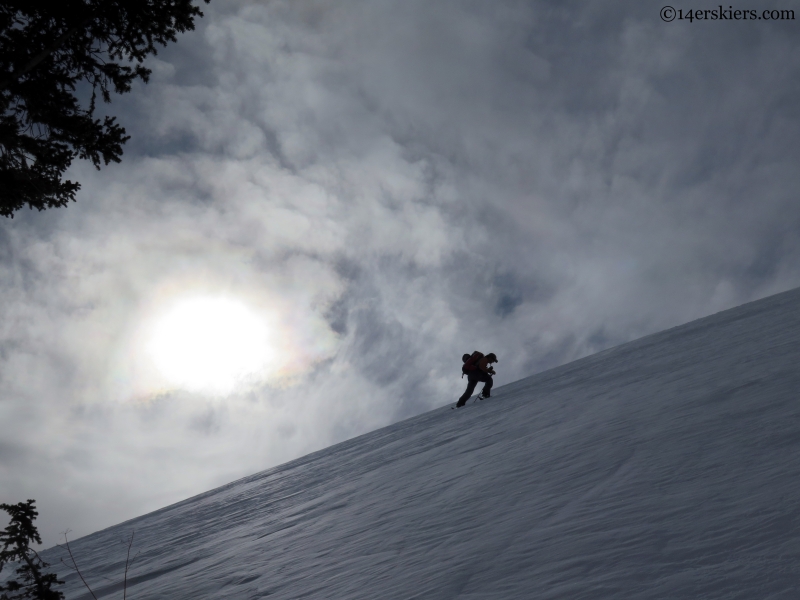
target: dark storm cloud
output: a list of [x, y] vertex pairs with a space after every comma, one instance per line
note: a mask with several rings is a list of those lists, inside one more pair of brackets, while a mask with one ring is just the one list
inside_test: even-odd
[[[21, 214], [0, 229], [0, 422], [3, 501], [41, 497], [49, 542], [67, 525], [80, 534], [453, 399], [461, 393], [460, 355], [478, 349], [499, 354], [499, 385], [637, 337], [800, 284], [800, 170], [800, 46], [795, 22], [663, 22], [653, 2], [292, 1], [211, 3], [199, 29], [157, 55], [152, 82], [110, 106], [133, 136], [122, 163], [97, 172], [80, 164], [73, 171], [84, 186], [79, 202], [64, 210]], [[182, 286], [231, 292], [283, 312], [298, 370], [287, 387], [272, 383], [226, 401], [185, 393], [154, 393], [145, 402], [127, 403], [118, 390], [141, 380], [126, 370], [138, 359], [131, 342], [154, 297]]]

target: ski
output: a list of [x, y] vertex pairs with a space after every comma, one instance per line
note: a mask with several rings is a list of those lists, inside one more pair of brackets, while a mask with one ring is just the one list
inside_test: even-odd
[[466, 401], [462, 407], [454, 406], [449, 407], [453, 410], [455, 410], [458, 408], [462, 408], [471, 403], [473, 404], [477, 402], [478, 401], [485, 399], [481, 394], [477, 394], [474, 398], [472, 397]]

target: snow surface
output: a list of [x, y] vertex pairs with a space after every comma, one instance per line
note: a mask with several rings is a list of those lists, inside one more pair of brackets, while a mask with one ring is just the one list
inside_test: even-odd
[[[491, 399], [453, 412], [449, 405], [252, 476], [73, 542], [73, 552], [98, 597], [120, 597], [127, 537], [133, 530], [139, 555], [129, 575], [128, 598], [325, 599], [629, 599], [633, 598], [748, 599], [800, 598], [800, 370], [800, 291], [793, 290], [647, 337], [497, 389]], [[61, 567], [67, 599], [89, 598], [76, 575]], [[58, 564], [61, 549], [44, 552], [47, 561]], [[454, 376], [453, 402], [461, 392], [462, 383]]]

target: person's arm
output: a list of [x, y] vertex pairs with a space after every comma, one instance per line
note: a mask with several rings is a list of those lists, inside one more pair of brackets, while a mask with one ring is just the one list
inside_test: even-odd
[[479, 369], [486, 373], [491, 375], [494, 374], [494, 370], [492, 366], [488, 364], [488, 360], [485, 356], [484, 358], [480, 359], [477, 365]]

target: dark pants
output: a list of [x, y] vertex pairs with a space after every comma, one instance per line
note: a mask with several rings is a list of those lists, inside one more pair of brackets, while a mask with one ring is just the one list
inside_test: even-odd
[[472, 395], [476, 387], [479, 382], [485, 382], [482, 392], [484, 396], [489, 396], [493, 381], [491, 375], [479, 370], [471, 372], [468, 376], [468, 384], [465, 392], [459, 399], [456, 406], [459, 407], [463, 406]]

